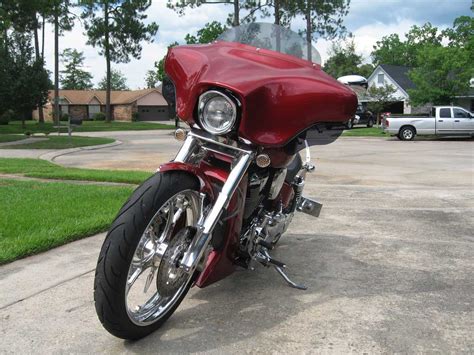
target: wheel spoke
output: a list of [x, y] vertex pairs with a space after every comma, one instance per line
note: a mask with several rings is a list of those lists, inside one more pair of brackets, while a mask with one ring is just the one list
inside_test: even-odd
[[[174, 211], [174, 208], [170, 208], [168, 215], [167, 223], [163, 232], [158, 241], [159, 245], [165, 241], [169, 240], [178, 220], [179, 220], [185, 210], [185, 206], [181, 206], [176, 210], [178, 211]], [[172, 207], [174, 207], [174, 204], [172, 204]]]
[[142, 268], [140, 267], [136, 267], [131, 276], [128, 278], [127, 283], [128, 287], [130, 287], [137, 279], [141, 273], [142, 272]]
[[156, 267], [151, 267], [150, 270], [149, 274], [148, 274], [144, 288], [144, 293], [148, 293], [147, 292], [154, 278], [154, 276], [156, 272]]

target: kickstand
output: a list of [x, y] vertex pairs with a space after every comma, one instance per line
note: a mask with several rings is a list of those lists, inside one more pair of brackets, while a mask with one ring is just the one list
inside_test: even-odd
[[295, 283], [290, 279], [282, 268], [278, 266], [274, 265], [274, 266], [277, 271], [284, 279], [289, 285], [291, 287], [302, 290], [307, 290], [307, 287], [303, 285]]

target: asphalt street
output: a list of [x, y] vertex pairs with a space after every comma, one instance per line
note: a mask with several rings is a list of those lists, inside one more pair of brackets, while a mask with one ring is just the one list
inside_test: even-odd
[[[297, 353], [474, 353], [474, 140], [441, 140], [405, 142], [370, 138], [343, 138], [332, 144], [311, 149], [317, 171], [308, 178], [305, 194], [324, 203], [320, 219], [298, 214], [274, 254], [276, 258], [286, 262], [290, 276], [308, 286], [307, 292], [289, 288], [274, 270], [261, 267], [253, 271], [240, 270], [229, 277], [205, 289], [193, 288], [177, 311], [161, 330], [137, 342], [122, 341], [111, 336], [101, 326], [95, 314], [92, 296], [93, 272], [103, 235], [81, 240], [45, 253], [0, 267], [0, 353]], [[95, 151], [82, 151], [57, 157], [54, 162], [68, 166], [100, 168], [155, 170], [161, 163], [171, 159], [179, 146], [169, 132], [103, 132], [95, 135], [118, 138], [124, 144]]]

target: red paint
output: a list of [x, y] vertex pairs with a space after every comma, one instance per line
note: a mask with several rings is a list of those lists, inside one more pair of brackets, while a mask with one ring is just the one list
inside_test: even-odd
[[[247, 176], [244, 176], [238, 188], [241, 192], [240, 196], [236, 191], [229, 204], [228, 214], [238, 209], [240, 211], [234, 217], [228, 220], [224, 233], [225, 243], [221, 251], [212, 251], [209, 256], [205, 267], [200, 274], [195, 284], [199, 287], [205, 287], [231, 274], [235, 269], [234, 261], [239, 247], [239, 239], [242, 226], [242, 218], [245, 202], [244, 198], [247, 187]], [[201, 192], [207, 193], [213, 202], [218, 195], [230, 172], [212, 165], [203, 160], [199, 165], [195, 166], [182, 163], [172, 162], [164, 164], [160, 167], [160, 172], [171, 171], [185, 171], [194, 174], [200, 180], [201, 188]]]
[[357, 98], [354, 92], [322, 71], [320, 67], [308, 61], [274, 51], [262, 49], [258, 50], [254, 47], [237, 43], [219, 42], [206, 45], [180, 46], [169, 49], [164, 69], [176, 86], [176, 109], [179, 117], [190, 124], [194, 123], [194, 113], [199, 95], [213, 86], [231, 90], [242, 102], [242, 113], [238, 131], [240, 137], [248, 139], [254, 144], [266, 147], [276, 147], [283, 146], [304, 130], [319, 122], [345, 122], [354, 115], [357, 103]]

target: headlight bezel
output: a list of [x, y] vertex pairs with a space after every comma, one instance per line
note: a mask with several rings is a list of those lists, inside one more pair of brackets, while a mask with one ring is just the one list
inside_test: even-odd
[[[221, 91], [215, 89], [211, 89], [206, 91], [199, 96], [198, 105], [198, 117], [199, 125], [205, 130], [210, 133], [214, 135], [223, 135], [228, 133], [232, 131], [236, 125], [238, 112], [238, 102], [234, 100], [233, 96], [227, 94]], [[216, 129], [214, 126], [210, 125], [204, 116], [204, 110], [207, 105], [210, 101], [216, 97], [220, 97], [225, 99], [231, 106], [233, 111], [231, 120], [229, 125], [228, 125], [223, 129]]]

